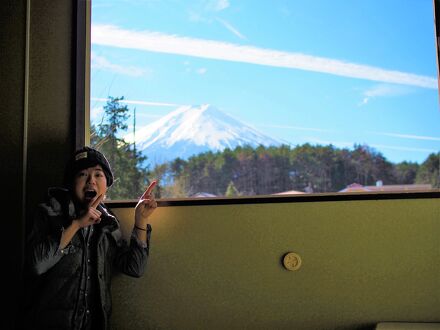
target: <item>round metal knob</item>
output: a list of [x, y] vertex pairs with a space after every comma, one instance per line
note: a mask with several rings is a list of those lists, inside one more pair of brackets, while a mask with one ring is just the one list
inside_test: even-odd
[[301, 257], [296, 253], [294, 252], [290, 252], [286, 254], [285, 255], [283, 259], [283, 264], [286, 269], [292, 271], [298, 270], [301, 267], [302, 261]]

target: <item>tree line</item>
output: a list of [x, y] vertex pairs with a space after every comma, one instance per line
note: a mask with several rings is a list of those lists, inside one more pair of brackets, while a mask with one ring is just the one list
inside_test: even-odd
[[91, 127], [91, 145], [101, 150], [107, 155], [115, 173], [115, 181], [108, 193], [109, 199], [136, 199], [151, 179], [158, 179], [157, 197], [189, 197], [199, 193], [207, 193], [218, 196], [248, 196], [273, 194], [292, 190], [304, 192], [335, 192], [341, 190], [351, 183], [357, 183], [363, 185], [375, 185], [378, 180], [387, 185], [396, 184], [431, 184], [435, 189], [440, 187], [440, 153], [431, 153], [422, 164], [411, 162], [391, 163], [380, 153], [366, 145], [354, 145], [352, 150], [345, 148], [341, 149], [331, 145], [326, 146], [306, 144], [293, 147], [286, 145], [266, 147], [241, 146], [216, 152], [210, 151], [193, 156], [185, 160], [179, 158], [155, 166], [151, 170], [147, 164], [147, 157], [137, 150], [135, 144], [127, 142], [119, 137], [121, 132], [128, 129], [129, 109], [120, 103], [124, 98], [110, 98], [104, 108], [104, 116], [102, 122]]
[[187, 160], [177, 159], [158, 166], [153, 171], [154, 175], [162, 179], [165, 184], [162, 188], [164, 195], [171, 197], [186, 197], [197, 193], [204, 192], [219, 196], [260, 195], [274, 194], [287, 191], [316, 192], [322, 193], [340, 191], [350, 184], [373, 185], [380, 181], [387, 185], [398, 184], [430, 184], [434, 187], [439, 187], [439, 169], [440, 153], [433, 153], [420, 165], [414, 162], [403, 162], [396, 164], [387, 161], [383, 155], [366, 145], [354, 145], [353, 150], [345, 149], [339, 149], [331, 145], [325, 146], [315, 146], [307, 143], [293, 148], [287, 145], [268, 147], [261, 146], [254, 148], [247, 146], [242, 146], [217, 152], [206, 152], [192, 157]]

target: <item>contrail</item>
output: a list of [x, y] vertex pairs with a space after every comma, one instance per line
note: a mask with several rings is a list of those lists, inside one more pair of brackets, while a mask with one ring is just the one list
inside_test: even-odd
[[414, 86], [433, 89], [438, 89], [438, 83], [436, 78], [398, 71], [384, 69], [376, 67], [321, 57], [306, 55], [301, 53], [287, 52], [249, 46], [245, 46], [212, 40], [206, 40], [147, 31], [136, 31], [124, 29], [110, 25], [93, 25], [91, 39], [93, 44], [124, 48], [137, 49], [147, 51], [182, 55], [228, 61], [248, 63], [261, 65], [303, 70], [361, 79]]

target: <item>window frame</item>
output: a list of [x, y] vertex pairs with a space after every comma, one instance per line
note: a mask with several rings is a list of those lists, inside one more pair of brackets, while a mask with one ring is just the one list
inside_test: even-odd
[[[91, 46], [91, 6], [92, 0], [77, 0], [74, 7], [73, 19], [76, 24], [73, 32], [74, 66], [75, 80], [73, 94], [73, 109], [75, 118], [73, 131], [75, 132], [75, 149], [90, 144], [90, 76], [91, 70], [90, 66]], [[239, 197], [215, 197], [193, 198], [164, 198], [158, 199], [158, 206], [190, 206], [255, 204], [280, 203], [327, 202], [373, 200], [415, 199], [432, 198], [440, 198], [440, 188], [434, 188], [428, 191], [394, 192], [344, 192], [316, 193], [296, 195], [263, 195]], [[433, 0], [435, 37], [434, 41], [437, 49], [437, 76], [439, 87], [439, 99], [440, 97], [440, 23], [435, 19], [440, 16], [440, 0]], [[113, 200], [105, 203], [115, 208], [133, 208], [138, 200]]]
[[72, 65], [75, 67], [73, 71], [75, 75], [73, 87], [73, 110], [75, 119], [74, 121], [75, 127], [71, 129], [75, 132], [74, 142], [75, 140], [74, 150], [86, 145], [90, 144], [90, 66], [91, 40], [91, 0], [76, 0], [73, 9], [73, 20], [74, 24], [73, 33], [73, 49], [74, 57]]

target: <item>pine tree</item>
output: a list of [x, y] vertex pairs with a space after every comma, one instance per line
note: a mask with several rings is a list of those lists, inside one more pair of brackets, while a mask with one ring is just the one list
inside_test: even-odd
[[148, 183], [148, 168], [144, 166], [146, 159], [140, 152], [136, 150], [134, 145], [127, 142], [119, 135], [128, 129], [126, 122], [130, 116], [128, 107], [120, 103], [124, 98], [123, 96], [119, 98], [109, 97], [109, 99], [104, 107], [104, 116], [100, 124], [91, 126], [91, 145], [105, 154], [108, 159], [114, 173], [115, 179], [113, 185], [109, 190], [107, 194], [107, 198], [112, 199], [136, 199], [140, 197]]

